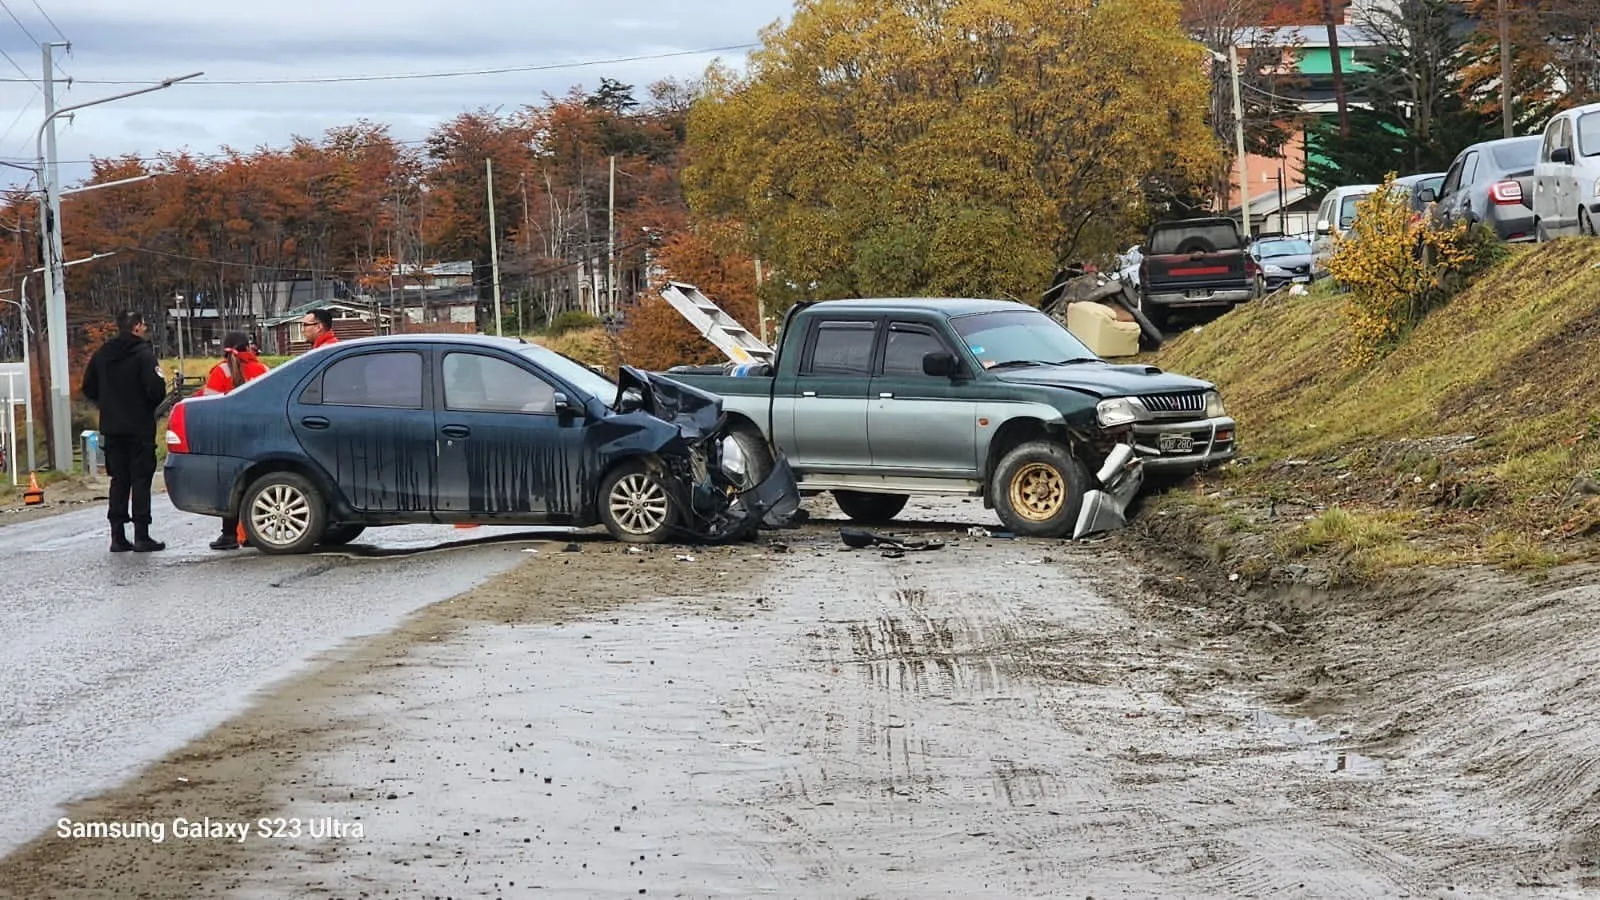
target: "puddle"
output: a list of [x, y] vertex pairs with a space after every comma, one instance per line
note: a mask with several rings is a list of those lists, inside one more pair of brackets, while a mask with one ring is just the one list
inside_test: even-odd
[[1354, 752], [1337, 746], [1343, 736], [1320, 730], [1315, 722], [1309, 719], [1292, 719], [1257, 709], [1249, 712], [1250, 723], [1254, 728], [1269, 732], [1290, 745], [1301, 748], [1292, 756], [1299, 764], [1328, 773], [1364, 777], [1372, 777], [1384, 775], [1387, 761]]

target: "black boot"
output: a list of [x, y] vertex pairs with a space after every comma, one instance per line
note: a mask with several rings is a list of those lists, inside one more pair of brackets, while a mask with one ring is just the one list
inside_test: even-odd
[[237, 530], [225, 528], [218, 538], [209, 544], [210, 549], [222, 551], [239, 549], [240, 545], [237, 539]]
[[112, 523], [112, 535], [110, 547], [110, 552], [127, 552], [133, 550], [134, 546], [127, 540], [124, 523]]
[[152, 539], [149, 534], [149, 524], [140, 522], [135, 524], [135, 537], [132, 549], [137, 552], [149, 552], [162, 551], [167, 547], [164, 543]]

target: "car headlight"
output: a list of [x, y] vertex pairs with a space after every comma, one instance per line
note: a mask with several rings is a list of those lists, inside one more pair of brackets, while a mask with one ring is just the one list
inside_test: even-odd
[[1280, 266], [1272, 264], [1268, 264], [1263, 267], [1264, 274], [1271, 276], [1285, 276], [1290, 274], [1288, 270]]
[[1139, 417], [1138, 410], [1128, 398], [1114, 398], [1100, 401], [1096, 408], [1098, 422], [1103, 427], [1115, 427], [1128, 424], [1137, 421]]
[[722, 440], [719, 467], [723, 473], [736, 482], [742, 482], [746, 472], [746, 461], [742, 451], [737, 441], [730, 437]]
[[1225, 416], [1226, 414], [1223, 402], [1219, 392], [1214, 390], [1206, 392], [1204, 396], [1205, 410], [1206, 417], [1211, 418], [1216, 418]]

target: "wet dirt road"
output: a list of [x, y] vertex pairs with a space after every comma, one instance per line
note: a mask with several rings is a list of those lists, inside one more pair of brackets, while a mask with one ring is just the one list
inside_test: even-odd
[[[1539, 700], [1572, 726], [1524, 753], [1541, 771], [1566, 769], [1560, 797], [1505, 768], [1518, 721], [1491, 704], [1501, 690], [1483, 667], [1504, 667], [1509, 627], [1464, 630], [1439, 607], [1420, 602], [1398, 636], [1381, 626], [1348, 634], [1349, 647], [1295, 645], [1274, 621], [1260, 641], [1217, 634], [1202, 603], [1170, 602], [1156, 615], [1138, 593], [1107, 593], [1107, 584], [1144, 584], [1097, 548], [966, 536], [965, 524], [987, 522], [981, 511], [950, 508], [912, 532], [947, 542], [945, 548], [896, 558], [841, 547], [834, 521], [779, 535], [788, 552], [764, 546], [639, 551], [591, 540], [577, 554], [544, 544], [518, 569], [409, 617], [396, 629], [296, 678], [249, 710], [103, 797], [71, 809], [75, 821], [244, 823], [245, 838], [38, 839], [0, 863], [0, 896], [72, 896], [113, 890], [150, 896], [751, 897], [1585, 897], [1582, 841], [1584, 788], [1596, 779], [1583, 728], [1565, 714], [1592, 694]], [[1444, 680], [1427, 681], [1426, 621], [1461, 635]], [[1296, 717], [1287, 689], [1318, 696], [1320, 721]]]
[[523, 560], [516, 542], [424, 552], [443, 544], [532, 534], [522, 529], [397, 528], [374, 531], [346, 551], [294, 558], [266, 557], [250, 550], [222, 554], [207, 549], [218, 520], [180, 514], [160, 495], [155, 500], [155, 536], [168, 542], [168, 550], [153, 554], [110, 554], [103, 512], [97, 508], [0, 527], [0, 635], [0, 795], [0, 852], [10, 849], [55, 820], [57, 805], [116, 785], [143, 765], [205, 733], [243, 708], [253, 693], [287, 677], [348, 641], [387, 631], [411, 610], [459, 593]]

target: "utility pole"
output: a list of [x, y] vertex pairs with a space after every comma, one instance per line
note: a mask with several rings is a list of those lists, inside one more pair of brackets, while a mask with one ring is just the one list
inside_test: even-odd
[[1337, 24], [1333, 11], [1332, 0], [1322, 0], [1322, 6], [1327, 29], [1333, 86], [1340, 124], [1341, 137], [1347, 138], [1351, 135], [1347, 101], [1343, 82], [1342, 65], [1338, 40]]
[[64, 272], [56, 267], [64, 254], [60, 232], [60, 213], [55, 116], [53, 49], [58, 46], [71, 49], [65, 42], [47, 42], [42, 45], [43, 79], [41, 83], [45, 115], [45, 163], [41, 170], [41, 223], [46, 311], [47, 357], [49, 368], [51, 423], [49, 439], [53, 467], [60, 472], [70, 472], [73, 455], [70, 433], [70, 391], [66, 333], [67, 328], [64, 295]]
[[503, 336], [503, 330], [501, 314], [501, 289], [495, 218], [495, 205], [492, 178], [492, 157], [486, 157], [486, 183], [489, 217], [489, 231], [491, 250], [495, 327], [496, 336]]
[[1498, 0], [1500, 59], [1501, 66], [1500, 87], [1504, 138], [1514, 137], [1514, 123], [1512, 111], [1511, 79], [1512, 73], [1512, 61], [1510, 45], [1510, 31], [1506, 0]]
[[1240, 90], [1237, 42], [1232, 42], [1228, 49], [1228, 60], [1232, 80], [1233, 102], [1241, 198], [1241, 222], [1244, 239], [1250, 240], [1252, 233], [1247, 157], [1244, 133], [1244, 123]]
[[521, 195], [523, 220], [522, 241], [523, 273], [523, 290], [519, 293], [518, 306], [518, 330], [519, 336], [524, 332], [523, 311], [531, 290], [532, 281], [528, 274], [531, 270], [531, 230], [526, 188], [526, 173], [524, 170], [519, 179], [519, 187]]
[[610, 158], [610, 178], [608, 212], [608, 266], [607, 283], [608, 313], [614, 314], [616, 310], [616, 290], [615, 286], [616, 274], [615, 245], [615, 196], [616, 174], [616, 158], [613, 154]]

